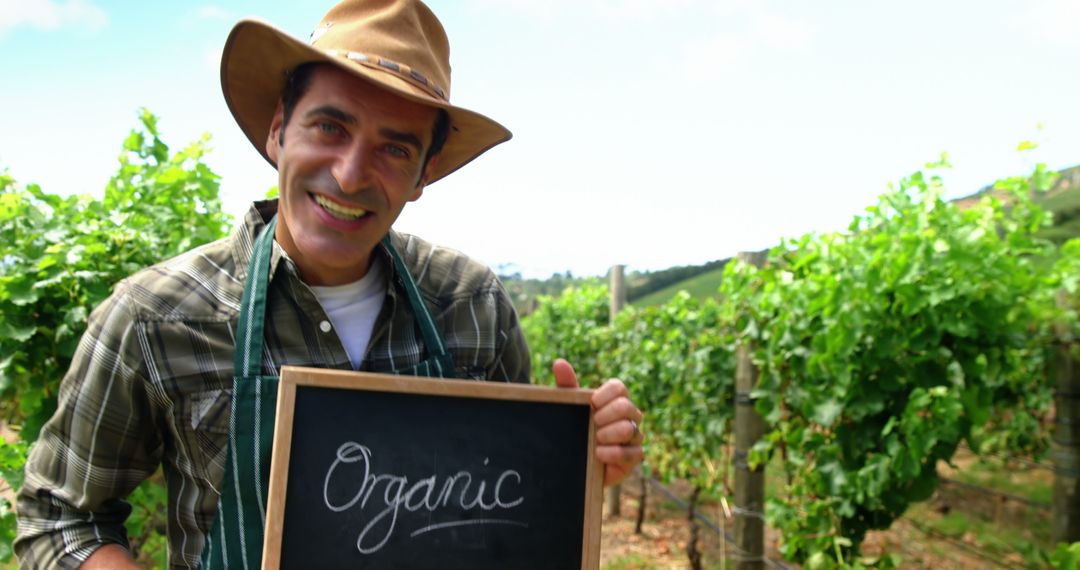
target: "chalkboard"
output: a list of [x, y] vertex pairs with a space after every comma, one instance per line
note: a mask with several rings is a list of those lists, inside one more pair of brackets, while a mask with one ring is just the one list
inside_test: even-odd
[[264, 568], [525, 569], [596, 569], [599, 565], [600, 514], [602, 499], [602, 468], [595, 459], [595, 428], [589, 402], [590, 390], [423, 378], [283, 366], [280, 379], [263, 556]]

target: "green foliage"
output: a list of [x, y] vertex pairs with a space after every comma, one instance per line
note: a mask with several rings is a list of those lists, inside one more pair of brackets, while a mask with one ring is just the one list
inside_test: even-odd
[[[0, 438], [0, 475], [4, 484], [2, 488], [6, 491], [20, 488], [23, 480], [23, 466], [25, 462], [28, 445], [24, 442], [8, 443]], [[15, 537], [17, 524], [13, 506], [6, 498], [0, 498], [0, 562], [7, 562], [12, 559], [13, 552], [11, 546]]]
[[583, 285], [578, 288], [570, 287], [557, 297], [540, 296], [535, 311], [522, 320], [522, 327], [532, 352], [532, 376], [535, 383], [553, 383], [551, 368], [555, 358], [565, 358], [573, 365], [583, 387], [597, 386], [609, 376], [601, 367], [603, 360], [601, 355], [609, 344], [610, 335], [607, 327], [610, 314], [610, 302], [607, 287], [599, 285]]
[[[760, 462], [780, 453], [787, 484], [768, 504], [768, 520], [783, 533], [782, 554], [813, 568], [895, 567], [900, 560], [892, 555], [873, 560], [859, 557], [859, 547], [868, 530], [886, 528], [913, 503], [927, 499], [937, 487], [937, 463], [950, 460], [962, 441], [974, 450], [1038, 457], [1047, 451], [1052, 392], [1048, 374], [1055, 334], [1080, 338], [1080, 239], [1057, 249], [1042, 237], [1051, 219], [1033, 198], [1055, 184], [1056, 175], [1040, 164], [1030, 176], [1000, 180], [993, 190], [961, 205], [944, 201], [940, 177], [916, 172], [855, 219], [846, 233], [804, 236], [773, 249], [763, 269], [729, 263], [716, 300], [697, 301], [685, 292], [658, 306], [627, 309], [606, 325], [607, 295], [603, 287], [572, 289], [559, 298], [545, 298], [523, 324], [534, 353], [537, 378], [546, 378], [554, 357], [567, 356], [593, 383], [610, 375], [622, 378], [646, 415], [647, 463], [663, 479], [684, 479], [713, 494], [723, 481], [721, 453], [733, 418], [734, 345], [749, 340], [762, 377], [753, 397], [768, 426], [765, 438], [751, 450], [751, 461]], [[949, 166], [944, 156], [930, 170]]]
[[635, 404], [646, 413], [642, 430], [647, 434], [646, 461], [653, 472], [663, 480], [683, 479], [710, 495], [720, 494], [727, 470], [720, 454], [729, 434], [734, 411], [734, 360], [731, 349], [732, 336], [720, 326], [720, 305], [712, 299], [700, 303], [684, 291], [662, 306], [639, 309], [630, 307], [618, 314], [614, 323], [609, 323], [609, 296], [605, 286], [569, 288], [558, 298], [542, 297], [536, 310], [521, 322], [532, 352], [535, 378], [547, 378], [554, 358], [563, 357], [576, 366], [583, 385], [595, 385], [607, 378], [618, 377], [625, 383]]
[[1075, 542], [1071, 544], [1061, 543], [1050, 556], [1050, 567], [1060, 570], [1076, 570], [1080, 569], [1080, 542]]
[[1058, 333], [1066, 337], [1078, 338], [1080, 334], [1080, 319], [1078, 315], [1077, 299], [1080, 299], [1080, 239], [1075, 239], [1067, 242], [1061, 247], [1049, 275], [1046, 295], [1060, 291], [1056, 304], [1056, 310], [1052, 315], [1054, 321], [1059, 328]]
[[161, 469], [135, 489], [128, 499], [132, 506], [132, 511], [126, 526], [129, 534], [132, 552], [135, 557], [144, 567], [168, 568], [167, 551], [166, 522], [168, 497]]
[[999, 424], [1014, 422], [1025, 436], [1003, 443], [1038, 452], [1047, 442], [1029, 420], [1047, 414], [1050, 386], [1045, 374], [1045, 327], [1036, 324], [1047, 313], [1045, 287], [1037, 263], [1049, 247], [1034, 234], [1050, 221], [1028, 194], [1047, 188], [1054, 178], [1040, 165], [1031, 177], [1005, 180], [997, 185], [1007, 198], [1007, 204], [990, 195], [965, 211], [943, 200], [940, 178], [916, 172], [851, 223], [848, 234], [808, 235], [775, 248], [762, 270], [735, 263], [728, 267], [722, 287], [739, 338], [753, 342], [761, 377], [755, 404], [770, 427], [756, 460], [780, 449], [789, 483], [784, 496], [768, 504], [769, 521], [783, 532], [785, 557], [802, 561], [851, 563], [867, 530], [886, 528], [913, 502], [927, 499], [937, 486], [936, 462], [950, 459], [962, 439], [979, 449], [991, 418]]
[[619, 377], [625, 383], [634, 402], [646, 413], [642, 429], [647, 435], [646, 460], [656, 474], [666, 480], [681, 478], [689, 481], [697, 488], [714, 495], [726, 472], [719, 456], [728, 434], [733, 410], [733, 361], [730, 350], [730, 337], [724, 336], [718, 324], [719, 306], [715, 301], [698, 302], [683, 291], [664, 306], [624, 310], [610, 323], [610, 300], [606, 286], [586, 286], [566, 289], [558, 298], [540, 297], [537, 309], [521, 321], [532, 353], [534, 378], [538, 381], [551, 378], [550, 369], [555, 358], [564, 357], [574, 365], [583, 386], [596, 386], [608, 378]]
[[[23, 445], [32, 443], [56, 407], [57, 390], [94, 307], [107, 297], [116, 282], [133, 272], [225, 235], [231, 220], [222, 211], [218, 196], [219, 178], [202, 161], [208, 145], [208, 136], [173, 154], [158, 135], [157, 118], [144, 109], [140, 114], [141, 129], [133, 130], [124, 142], [117, 173], [112, 177], [100, 199], [86, 195], [64, 197], [46, 192], [33, 183], [20, 189], [6, 172], [0, 174], [0, 395], [0, 413], [4, 422], [18, 433]], [[21, 485], [21, 480], [8, 478], [10, 462], [0, 465], [0, 469], [13, 489]], [[10, 535], [0, 535], [0, 557], [10, 549]], [[16, 447], [14, 452], [21, 462], [26, 447]], [[7, 455], [14, 448], [2, 447], [0, 452]], [[136, 528], [141, 523], [136, 515], [131, 521]]]
[[646, 449], [646, 459], [651, 469], [663, 480], [684, 479], [711, 495], [718, 495], [725, 471], [721, 451], [727, 441], [734, 412], [734, 360], [730, 337], [720, 325], [720, 305], [713, 300], [698, 301], [685, 292], [681, 292], [663, 306], [624, 310], [616, 319], [612, 348], [608, 359], [612, 364], [610, 370], [627, 384], [636, 404], [646, 412], [646, 429], [649, 439]]
[[530, 314], [539, 306], [541, 297], [557, 297], [566, 289], [572, 287], [576, 288], [601, 286], [601, 279], [596, 277], [575, 277], [568, 270], [565, 274], [555, 273], [544, 279], [523, 277], [514, 264], [505, 264], [497, 267], [498, 276], [519, 314], [524, 315]]
[[535, 379], [550, 378], [550, 366], [556, 357], [564, 357], [575, 366], [583, 385], [597, 385], [609, 377], [620, 377], [628, 387], [635, 403], [646, 413], [647, 461], [662, 479], [684, 478], [714, 495], [723, 473], [719, 452], [728, 435], [733, 414], [733, 389], [734, 367], [730, 335], [724, 335], [719, 325], [720, 307], [714, 300], [700, 302], [683, 292], [664, 305], [642, 309], [628, 308], [619, 314], [614, 324], [609, 323], [609, 295], [605, 286], [586, 286], [567, 289], [559, 298], [542, 297], [536, 310], [524, 319], [522, 325], [531, 348]]

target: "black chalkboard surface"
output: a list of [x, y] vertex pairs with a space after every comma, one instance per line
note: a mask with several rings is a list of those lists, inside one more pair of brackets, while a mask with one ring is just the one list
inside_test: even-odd
[[280, 381], [263, 560], [265, 568], [494, 569], [594, 569], [598, 567], [602, 472], [595, 458], [590, 391], [467, 381], [457, 381], [291, 367], [283, 367]]

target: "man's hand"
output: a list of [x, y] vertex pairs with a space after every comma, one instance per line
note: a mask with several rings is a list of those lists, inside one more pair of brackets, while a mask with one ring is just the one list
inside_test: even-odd
[[126, 569], [140, 570], [126, 549], [116, 544], [105, 544], [94, 551], [81, 567], [83, 570], [104, 569], [115, 570]]
[[[643, 452], [642, 443], [645, 437], [639, 428], [644, 415], [630, 400], [628, 390], [619, 379], [610, 379], [592, 394], [591, 403], [595, 411], [594, 417], [597, 427], [596, 457], [604, 466], [604, 486], [618, 484], [629, 475], [633, 468], [643, 461]], [[573, 367], [565, 359], [557, 359], [552, 367], [556, 385], [561, 388], [578, 388], [579, 384]]]

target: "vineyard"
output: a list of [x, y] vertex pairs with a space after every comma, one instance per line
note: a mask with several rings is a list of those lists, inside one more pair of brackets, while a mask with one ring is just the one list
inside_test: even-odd
[[[659, 306], [626, 309], [611, 320], [609, 293], [603, 286], [583, 286], [543, 300], [523, 322], [534, 354], [534, 377], [548, 379], [552, 356], [568, 358], [587, 382], [597, 383], [610, 376], [623, 379], [647, 415], [646, 477], [687, 485], [690, 514], [706, 500], [732, 504], [737, 518], [765, 520], [776, 535], [775, 550], [785, 559], [812, 568], [894, 566], [903, 560], [884, 551], [865, 556], [862, 547], [871, 533], [889, 528], [914, 506], [930, 500], [940, 488], [961, 486], [957, 479], [943, 479], [938, 466], [956, 465], [959, 450], [977, 458], [1003, 457], [1039, 465], [1049, 453], [1054, 422], [1058, 424], [1056, 477], [1076, 489], [1075, 423], [1076, 393], [1060, 390], [1055, 407], [1055, 373], [1073, 360], [1080, 241], [1057, 246], [1036, 235], [1053, 221], [1031, 198], [1051, 186], [1056, 175], [1039, 165], [1031, 175], [998, 181], [996, 191], [963, 208], [945, 201], [936, 169], [947, 167], [943, 160], [905, 179], [853, 221], [845, 233], [809, 235], [782, 243], [758, 263], [730, 263], [717, 296], [698, 300], [684, 293]], [[731, 474], [740, 470], [773, 473], [765, 509], [742, 507]], [[1032, 545], [1021, 563], [1034, 566], [1076, 567], [1080, 544], [1053, 545], [1046, 536], [1043, 545]], [[737, 443], [739, 406], [753, 407], [763, 424], [762, 436], [744, 450]], [[689, 567], [702, 567], [693, 531], [687, 548]], [[752, 391], [737, 388], [738, 367], [754, 377]], [[729, 554], [733, 560], [761, 559], [760, 551]], [[1065, 530], [1054, 530], [1075, 540], [1076, 520]], [[1061, 505], [1060, 510], [1075, 518], [1076, 505]]]
[[[783, 242], [764, 256], [726, 264], [719, 289], [699, 299], [684, 292], [653, 306], [630, 306], [611, 317], [612, 296], [606, 287], [586, 284], [540, 300], [522, 322], [533, 353], [534, 379], [544, 383], [557, 356], [571, 360], [586, 386], [614, 376], [624, 380], [645, 414], [646, 460], [640, 475], [623, 485], [622, 498], [631, 512], [623, 543], [638, 546], [609, 556], [608, 568], [655, 568], [642, 527], [672, 528], [683, 567], [725, 567], [727, 561], [779, 568], [886, 568], [918, 562], [909, 543], [950, 536], [957, 548], [986, 551], [969, 556], [999, 566], [1076, 568], [1080, 564], [1079, 505], [1064, 505], [1050, 488], [1055, 484], [1077, 496], [1077, 392], [1058, 387], [1076, 366], [1080, 241], [1058, 244], [1042, 237], [1053, 221], [1032, 197], [1051, 186], [1056, 175], [1040, 165], [1028, 176], [1006, 179], [971, 204], [945, 202], [938, 172], [945, 159], [901, 181], [840, 234], [810, 235]], [[118, 170], [101, 197], [52, 195], [0, 172], [0, 409], [7, 432], [0, 444], [0, 472], [8, 486], [0, 501], [0, 561], [10, 561], [15, 522], [8, 498], [21, 484], [24, 455], [55, 406], [57, 388], [91, 312], [117, 281], [137, 269], [223, 235], [229, 224], [218, 202], [218, 177], [202, 163], [206, 139], [174, 153], [158, 138], [155, 116], [145, 113], [124, 144]], [[136, 490], [127, 528], [142, 563], [159, 566], [164, 560], [164, 489], [160, 474]], [[763, 549], [756, 552], [744, 546], [755, 527], [762, 531]], [[962, 516], [972, 504], [992, 512], [978, 519]]]
[[[158, 137], [157, 117], [143, 110], [140, 129], [133, 130], [123, 143], [118, 168], [101, 197], [82, 195], [60, 197], [31, 184], [20, 188], [8, 173], [0, 171], [0, 413], [8, 433], [0, 443], [0, 473], [7, 487], [0, 496], [0, 562], [11, 561], [16, 524], [9, 498], [21, 486], [26, 452], [56, 407], [58, 387], [74, 353], [91, 311], [108, 296], [116, 282], [140, 269], [225, 235], [231, 223], [221, 211], [218, 178], [201, 160], [207, 151], [208, 136], [175, 153]], [[132, 545], [145, 564], [165, 565], [165, 485], [160, 471], [129, 498], [134, 510], [126, 523]]]

